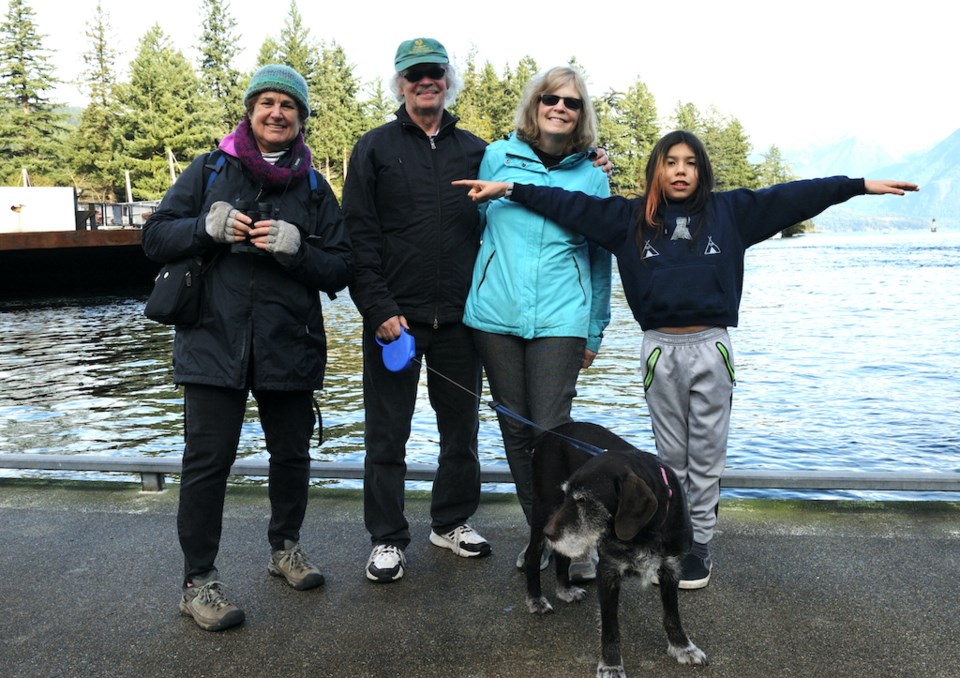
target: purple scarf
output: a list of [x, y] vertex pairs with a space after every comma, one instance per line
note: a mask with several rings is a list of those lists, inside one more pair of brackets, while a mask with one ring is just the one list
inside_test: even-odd
[[[302, 132], [295, 137], [289, 150], [290, 165], [285, 167], [272, 164], [264, 160], [254, 137], [248, 118], [243, 118], [235, 130], [224, 138], [219, 145], [221, 150], [238, 158], [246, 171], [265, 188], [273, 190], [282, 189], [290, 185], [296, 185], [307, 176], [312, 160], [312, 154], [305, 142]], [[284, 158], [281, 163], [288, 159]]]

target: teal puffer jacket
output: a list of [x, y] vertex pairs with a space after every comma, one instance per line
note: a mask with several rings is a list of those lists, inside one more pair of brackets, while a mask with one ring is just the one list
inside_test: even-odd
[[[485, 226], [464, 314], [464, 323], [473, 328], [492, 333], [516, 336], [528, 339], [544, 337], [582, 337], [587, 339], [587, 348], [598, 353], [603, 332], [610, 319], [611, 254], [585, 238], [507, 199], [499, 199], [485, 205]], [[610, 195], [607, 177], [585, 153], [573, 154], [551, 169], [546, 169], [528, 144], [516, 138], [515, 133], [507, 139], [495, 142], [487, 147], [479, 172], [479, 179], [558, 187], [602, 197]]]

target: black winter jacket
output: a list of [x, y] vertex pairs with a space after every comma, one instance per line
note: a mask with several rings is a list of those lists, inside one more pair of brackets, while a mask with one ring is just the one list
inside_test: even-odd
[[[204, 277], [202, 318], [196, 327], [177, 326], [173, 354], [174, 382], [283, 391], [322, 389], [326, 358], [326, 342], [319, 291], [332, 293], [344, 288], [352, 275], [350, 245], [337, 201], [326, 181], [319, 174], [317, 191], [311, 191], [307, 177], [284, 190], [266, 191], [249, 176], [232, 155], [206, 191], [210, 153], [197, 157], [176, 181], [144, 225], [142, 243], [148, 257], [162, 263], [189, 255], [203, 255], [207, 261], [217, 255]], [[271, 254], [233, 253], [230, 245], [216, 243], [205, 231], [205, 221], [210, 205], [217, 200], [236, 204], [241, 200], [273, 203], [276, 217], [301, 228], [301, 247], [288, 268], [281, 265]]]
[[445, 111], [438, 134], [431, 140], [411, 119], [402, 105], [395, 120], [365, 133], [353, 148], [343, 192], [343, 210], [354, 253], [354, 276], [350, 284], [350, 294], [367, 325], [373, 331], [392, 316], [403, 315], [410, 320], [437, 325], [461, 321], [479, 245], [480, 225], [478, 210], [463, 188], [451, 186], [453, 179], [475, 178], [487, 143], [474, 135], [456, 127], [457, 119]]

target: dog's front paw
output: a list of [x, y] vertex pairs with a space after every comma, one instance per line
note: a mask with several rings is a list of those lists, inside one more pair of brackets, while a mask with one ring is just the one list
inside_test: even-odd
[[626, 674], [622, 665], [614, 666], [605, 665], [602, 661], [597, 665], [596, 678], [626, 678]]
[[528, 612], [535, 614], [545, 614], [553, 612], [553, 608], [549, 602], [545, 597], [542, 596], [538, 598], [527, 597], [527, 601]]
[[569, 603], [583, 601], [587, 596], [587, 592], [585, 589], [573, 586], [566, 588], [558, 588], [556, 592], [558, 598], [563, 601]]
[[687, 646], [683, 647], [668, 645], [668, 654], [676, 659], [680, 664], [689, 665], [705, 665], [709, 663], [706, 654], [691, 642]]

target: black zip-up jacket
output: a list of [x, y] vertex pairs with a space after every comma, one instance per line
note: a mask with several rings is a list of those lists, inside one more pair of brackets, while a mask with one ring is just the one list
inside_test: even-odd
[[[142, 242], [146, 255], [155, 261], [166, 262], [190, 255], [203, 255], [207, 260], [219, 252], [204, 277], [201, 319], [197, 326], [175, 328], [174, 357], [174, 382], [285, 391], [322, 389], [326, 360], [326, 341], [319, 291], [333, 293], [346, 287], [351, 273], [351, 249], [337, 201], [326, 181], [318, 174], [318, 190], [311, 191], [307, 177], [285, 190], [265, 190], [247, 174], [232, 156], [206, 191], [208, 154], [196, 158], [164, 196], [156, 212], [144, 224]], [[275, 218], [294, 224], [301, 230], [301, 246], [289, 266], [283, 266], [272, 255], [231, 252], [231, 245], [217, 243], [205, 232], [205, 218], [213, 201], [225, 201], [235, 205], [239, 200], [273, 203]]]
[[481, 232], [478, 209], [462, 188], [450, 185], [454, 179], [475, 178], [487, 143], [474, 135], [456, 127], [457, 119], [445, 110], [438, 134], [432, 140], [411, 119], [402, 105], [395, 120], [365, 133], [353, 148], [344, 188], [342, 207], [353, 250], [354, 272], [349, 293], [370, 330], [375, 331], [383, 322], [396, 315], [435, 326], [461, 321], [469, 289]]

